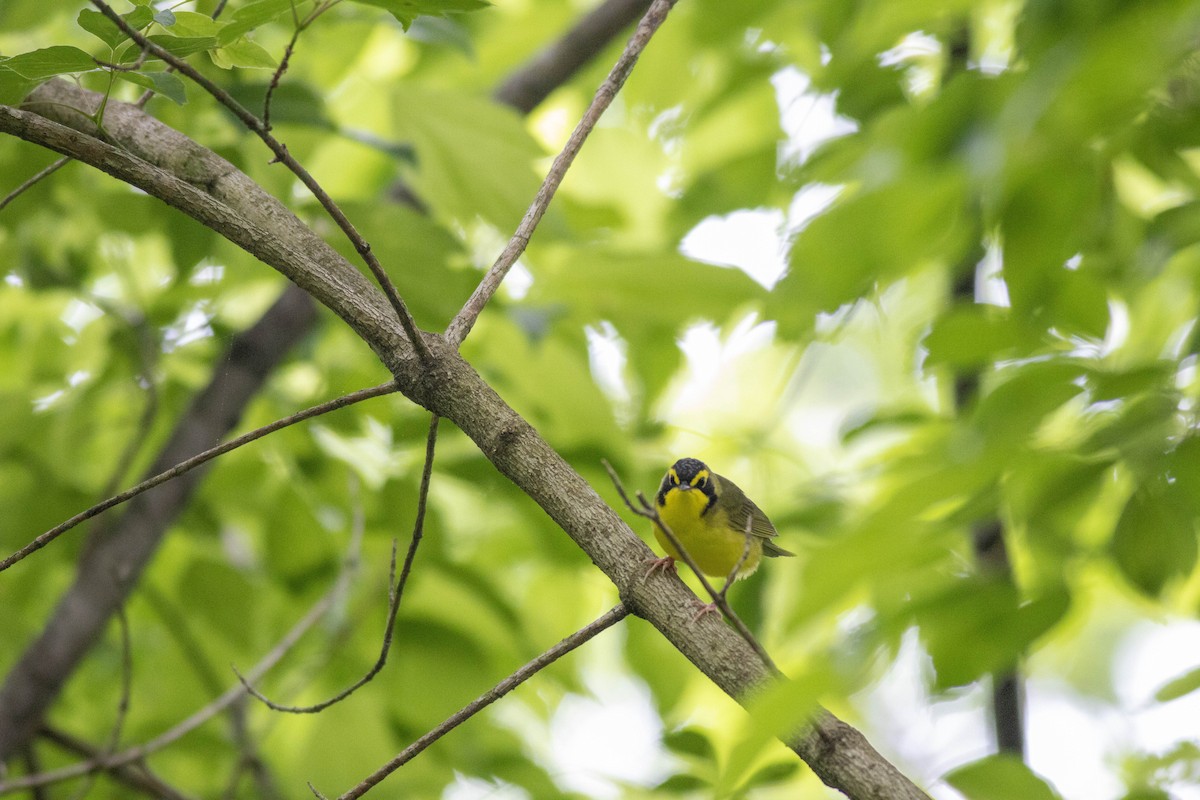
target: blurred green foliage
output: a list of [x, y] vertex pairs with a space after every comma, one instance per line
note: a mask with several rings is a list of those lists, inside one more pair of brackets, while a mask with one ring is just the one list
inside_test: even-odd
[[[477, 778], [525, 797], [584, 797], [553, 737], [563, 701], [636, 676], [665, 731], [638, 773], [620, 778], [621, 796], [825, 797], [826, 791], [770, 738], [819, 700], [857, 723], [919, 783], [934, 784], [948, 760], [871, 727], [868, 696], [916, 631], [923, 689], [936, 699], [1013, 665], [1116, 705], [1117, 639], [1139, 620], [1194, 619], [1200, 609], [1197, 317], [1200, 300], [1200, 7], [1195, 2], [682, 0], [583, 151], [518, 268], [463, 348], [467, 359], [615, 506], [600, 458], [610, 459], [629, 486], [650, 490], [675, 457], [698, 455], [751, 491], [800, 558], [768, 564], [733, 595], [796, 685], [750, 721], [637, 619], [555, 667], [391, 777], [382, 792], [432, 798]], [[94, 171], [72, 163], [0, 210], [0, 496], [4, 553], [138, 476], [196, 392], [222, 364], [223, 346], [272, 302], [283, 280], [190, 219]], [[442, 330], [501, 247], [617, 52], [617, 41], [523, 121], [486, 93], [574, 20], [585, 4], [550, 0], [372, 0], [335, 6], [303, 34], [271, 108], [276, 131], [364, 231], [423, 327]], [[366, 531], [364, 566], [351, 594], [261, 686], [280, 702], [313, 703], [352, 682], [378, 655], [391, 539], [411, 530], [427, 418], [404, 399], [390, 396], [293, 428], [220, 460], [154, 560], [130, 606], [134, 694], [122, 741], [145, 741], [205, 704], [272, 645], [333, 580], [357, 517]], [[250, 737], [286, 796], [304, 796], [303, 780], [339, 792], [516, 667], [615, 603], [615, 592], [543, 513], [497, 474], [463, 435], [443, 423], [426, 528], [387, 670], [353, 699], [312, 719], [247, 709]], [[353, 257], [313, 202], [231, 117], [152, 58], [117, 82], [93, 60], [134, 63], [139, 54], [114, 25], [82, 2], [0, 2], [0, 102], [16, 103], [39, 81], [62, 75], [126, 100], [154, 87], [148, 110], [243, 168]], [[215, 0], [175, 5], [142, 3], [117, 9], [257, 112], [292, 31], [291, 2], [232, 0], [214, 23]], [[244, 414], [245, 429], [387, 377], [369, 350], [328, 314]], [[0, 671], [10, 668], [66, 586], [86, 531], [76, 531], [0, 577]], [[162, 777], [198, 796], [259, 797], [227, 725], [214, 721], [149, 761]], [[54, 709], [52, 723], [101, 743], [116, 715], [121, 660], [115, 631], [96, 650]], [[1020, 764], [996, 757], [957, 767], [944, 781], [971, 799], [1058, 797], [1051, 785]], [[1197, 772], [1194, 742], [1160, 753], [1126, 742], [1121, 774], [1130, 797], [1161, 797]], [[731, 226], [745, 261], [708, 264], [688, 235], [744, 210], [770, 221], [778, 235], [764, 243]], [[970, 526], [1002, 519], [1015, 571], [986, 574], [971, 559]], [[45, 150], [0, 139], [0, 193], [54, 161]], [[1156, 702], [1187, 702], [1200, 686], [1194, 666], [1163, 683]], [[422, 213], [389, 199], [398, 180], [422, 200]], [[958, 408], [954, 384], [970, 376], [979, 390]], [[1060, 656], [1075, 649], [1099, 655], [1080, 668]], [[131, 470], [113, 475], [129, 443], [137, 446]], [[95, 795], [121, 796], [104, 778]], [[68, 757], [46, 748], [48, 768]]]

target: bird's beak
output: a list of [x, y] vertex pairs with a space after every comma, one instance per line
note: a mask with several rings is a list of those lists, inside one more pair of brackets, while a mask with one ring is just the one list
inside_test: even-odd
[[678, 488], [682, 491], [690, 490], [694, 488], [691, 484], [681, 483]]

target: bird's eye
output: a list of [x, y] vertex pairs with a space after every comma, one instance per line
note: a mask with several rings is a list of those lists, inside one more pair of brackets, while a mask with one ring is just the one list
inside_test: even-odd
[[707, 479], [704, 475], [697, 478], [697, 479], [695, 484], [697, 488], [702, 488], [707, 484]]

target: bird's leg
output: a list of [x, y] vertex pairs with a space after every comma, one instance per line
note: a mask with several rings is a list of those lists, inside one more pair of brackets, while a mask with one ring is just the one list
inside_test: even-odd
[[745, 544], [740, 557], [733, 567], [726, 579], [725, 583], [712, 602], [702, 605], [693, 617], [693, 623], [710, 613], [721, 613], [720, 606], [721, 602], [727, 604], [727, 593], [730, 587], [735, 581], [741, 569], [748, 557], [751, 547], [752, 518], [748, 516], [744, 533], [745, 537]]
[[734, 571], [726, 581], [722, 589], [718, 591], [714, 601], [706, 604], [702, 604], [692, 619], [693, 624], [694, 623], [710, 613], [721, 615], [722, 613], [719, 602], [727, 602], [727, 593], [734, 580], [737, 570], [735, 566]]

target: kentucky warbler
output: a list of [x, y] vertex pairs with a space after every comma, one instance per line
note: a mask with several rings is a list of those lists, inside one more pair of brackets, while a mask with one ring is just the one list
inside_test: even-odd
[[[661, 519], [669, 528], [681, 545], [705, 574], [716, 577], [727, 577], [743, 556], [749, 532], [749, 551], [735, 578], [745, 578], [756, 570], [763, 556], [791, 556], [795, 554], [781, 548], [771, 540], [779, 534], [764, 513], [734, 482], [710, 471], [706, 464], [694, 458], [682, 458], [666, 472], [656, 496], [656, 507]], [[674, 569], [674, 560], [681, 556], [656, 522], [654, 528], [655, 537], [668, 555], [651, 568]]]

